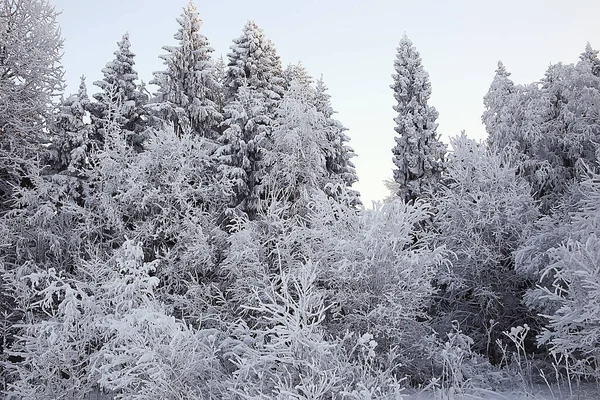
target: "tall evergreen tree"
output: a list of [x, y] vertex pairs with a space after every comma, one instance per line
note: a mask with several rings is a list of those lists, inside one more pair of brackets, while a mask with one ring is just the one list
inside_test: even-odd
[[54, 147], [56, 154], [57, 167], [61, 170], [67, 170], [69, 174], [81, 174], [88, 164], [88, 154], [91, 149], [91, 125], [86, 122], [87, 112], [90, 106], [90, 100], [87, 93], [87, 89], [84, 77], [82, 75], [79, 87], [78, 92], [64, 100], [61, 104], [53, 126], [54, 140]]
[[208, 40], [200, 31], [203, 23], [194, 4], [193, 0], [190, 1], [177, 21], [180, 27], [174, 37], [179, 43], [175, 46], [163, 46], [168, 54], [161, 56], [167, 70], [154, 73], [155, 79], [149, 83], [157, 84], [159, 88], [153, 108], [159, 112], [164, 119], [173, 123], [175, 128], [175, 132], [179, 135], [189, 132], [212, 139], [217, 139], [219, 132], [219, 125], [223, 118], [220, 109], [221, 87], [218, 75], [218, 71], [212, 58], [213, 49]]
[[233, 189], [233, 194], [230, 204], [230, 210], [237, 210], [243, 212], [251, 219], [255, 218], [260, 207], [260, 181], [264, 173], [262, 161], [265, 153], [271, 122], [270, 118], [266, 116], [266, 107], [264, 97], [261, 93], [244, 86], [239, 88], [234, 101], [230, 102], [225, 108], [224, 132], [219, 139], [220, 146], [215, 153], [223, 176], [230, 181]]
[[224, 80], [225, 105], [224, 109], [225, 119], [222, 125], [223, 134], [219, 140], [221, 146], [217, 152], [222, 172], [231, 180], [234, 191], [231, 207], [244, 212], [252, 219], [260, 208], [261, 195], [260, 190], [262, 177], [265, 173], [263, 160], [271, 141], [272, 124], [275, 116], [274, 112], [283, 96], [285, 83], [282, 72], [280, 60], [276, 53], [273, 43], [265, 37], [262, 30], [253, 22], [249, 21], [244, 27], [241, 37], [234, 39]]
[[419, 198], [427, 187], [434, 185], [440, 179], [446, 147], [439, 139], [436, 120], [439, 115], [435, 109], [427, 104], [431, 93], [431, 86], [428, 73], [424, 70], [420, 56], [418, 52], [408, 37], [404, 35], [400, 42], [394, 66], [396, 73], [392, 75], [394, 83], [390, 86], [394, 91], [394, 97], [397, 102], [393, 109], [399, 114], [394, 120], [396, 124], [395, 130], [398, 135], [395, 139], [396, 145], [393, 149], [393, 161], [396, 167], [394, 171], [394, 179], [399, 185], [399, 196], [407, 201]]

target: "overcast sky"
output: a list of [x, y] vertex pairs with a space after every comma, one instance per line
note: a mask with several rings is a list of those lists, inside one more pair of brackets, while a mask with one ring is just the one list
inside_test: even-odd
[[[315, 78], [323, 74], [339, 119], [348, 128], [352, 146], [358, 155], [355, 161], [360, 181], [355, 187], [360, 191], [365, 205], [388, 195], [381, 181], [392, 177], [391, 149], [394, 145], [394, 102], [390, 86], [397, 43], [405, 31], [419, 51], [432, 82], [433, 92], [430, 104], [436, 107], [440, 114], [438, 132], [446, 139], [465, 130], [470, 137], [485, 138], [485, 133], [480, 121], [483, 108], [482, 99], [491, 83], [498, 60], [502, 60], [517, 84], [539, 80], [551, 62], [574, 63], [588, 40], [594, 48], [600, 48], [600, 0], [479, 1], [375, 0], [365, 1], [329, 0], [195, 0], [204, 23], [203, 32], [215, 49], [215, 55], [226, 58], [232, 39], [239, 37], [246, 20], [254, 20], [275, 44], [284, 66], [301, 60]], [[176, 20], [188, 0], [50, 0], [62, 14], [59, 18], [65, 43], [63, 60], [69, 92], [76, 91], [79, 75], [86, 75], [90, 93], [96, 91], [91, 82], [102, 78], [101, 70], [113, 57], [117, 42], [125, 32], [129, 31], [139, 76], [146, 82], [152, 78], [152, 72], [163, 69], [158, 55], [163, 54], [162, 46], [174, 44], [173, 36], [177, 29]]]

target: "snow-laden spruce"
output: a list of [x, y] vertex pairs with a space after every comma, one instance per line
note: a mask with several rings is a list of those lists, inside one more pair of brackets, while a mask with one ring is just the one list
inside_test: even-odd
[[147, 97], [142, 91], [137, 81], [138, 75], [134, 68], [135, 62], [135, 55], [130, 48], [129, 34], [126, 33], [117, 44], [118, 48], [114, 53], [115, 59], [107, 63], [102, 72], [104, 76], [102, 80], [97, 81], [93, 84], [101, 89], [99, 93], [94, 94], [94, 98], [97, 102], [90, 105], [93, 123], [96, 130], [97, 139], [101, 142], [105, 140], [107, 125], [111, 119], [118, 125], [129, 145], [140, 148], [143, 134], [147, 124], [147, 118], [144, 106], [147, 101]]
[[234, 101], [239, 88], [246, 86], [251, 90], [260, 92], [264, 96], [268, 112], [272, 111], [283, 95], [285, 83], [280, 59], [276, 52], [274, 44], [265, 36], [263, 31], [252, 21], [248, 21], [244, 28], [241, 36], [234, 40], [230, 47], [231, 51], [228, 55], [227, 73], [224, 81], [225, 99], [227, 103]]
[[431, 94], [431, 86], [428, 73], [424, 70], [419, 52], [408, 37], [404, 35], [399, 44], [394, 67], [396, 73], [392, 75], [393, 79], [392, 87], [397, 104], [393, 108], [399, 114], [394, 120], [396, 124], [395, 130], [397, 134], [395, 138], [396, 146], [392, 149], [394, 166], [394, 179], [399, 185], [398, 196], [405, 200], [414, 200], [421, 197], [426, 188], [434, 186], [439, 182], [443, 168], [443, 161], [446, 147], [439, 139], [436, 120], [439, 114], [434, 107], [428, 105], [428, 101]]
[[167, 69], [154, 73], [154, 80], [150, 82], [159, 86], [151, 107], [164, 119], [172, 123], [178, 135], [191, 133], [212, 139], [217, 139], [219, 132], [219, 125], [222, 121], [221, 86], [216, 66], [212, 57], [213, 50], [207, 38], [200, 32], [203, 24], [193, 0], [191, 0], [177, 20], [179, 27], [174, 37], [178, 44], [174, 46], [163, 46], [167, 53], [161, 56]]

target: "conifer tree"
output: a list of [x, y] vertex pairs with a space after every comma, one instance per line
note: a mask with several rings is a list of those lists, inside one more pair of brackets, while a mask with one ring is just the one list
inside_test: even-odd
[[585, 50], [580, 56], [580, 60], [584, 63], [589, 63], [592, 74], [596, 76], [596, 77], [600, 77], [600, 60], [598, 57], [599, 51], [592, 48], [589, 42], [586, 45]]
[[242, 35], [238, 38], [233, 40], [233, 44], [230, 48], [232, 52], [228, 54], [229, 61], [224, 86], [226, 102], [230, 102], [235, 99], [235, 95], [241, 86], [246, 86], [251, 90], [257, 91], [264, 95], [268, 112], [272, 111], [283, 96], [285, 81], [283, 76], [280, 58], [277, 54], [273, 43], [265, 37], [263, 31], [251, 20], [244, 26]]
[[396, 73], [392, 75], [394, 83], [390, 86], [394, 91], [394, 97], [397, 102], [393, 109], [399, 114], [394, 120], [396, 124], [395, 130], [398, 135], [395, 139], [396, 145], [393, 149], [393, 161], [396, 167], [394, 171], [394, 178], [400, 187], [398, 195], [406, 201], [418, 199], [427, 187], [434, 186], [440, 178], [443, 167], [443, 162], [446, 146], [440, 141], [436, 131], [437, 125], [436, 121], [438, 114], [434, 107], [428, 105], [428, 101], [431, 94], [431, 86], [428, 73], [424, 70], [420, 56], [418, 52], [408, 37], [404, 35], [400, 42], [394, 64]]
[[270, 120], [266, 115], [266, 105], [262, 94], [245, 86], [239, 88], [234, 101], [230, 102], [225, 108], [224, 132], [219, 139], [220, 146], [215, 153], [223, 176], [232, 183], [233, 194], [230, 204], [230, 208], [243, 212], [252, 219], [256, 216], [260, 206], [260, 196], [259, 185], [264, 172], [262, 162], [266, 149], [266, 145]]
[[308, 71], [301, 61], [296, 64], [289, 64], [283, 72], [283, 76], [286, 84], [286, 88], [290, 88], [292, 81], [296, 81], [296, 83], [306, 87], [308, 92], [311, 92], [311, 98], [315, 96], [313, 85], [313, 79], [308, 72]]
[[241, 37], [234, 39], [224, 80], [225, 105], [224, 109], [225, 119], [221, 127], [224, 133], [219, 139], [221, 146], [217, 151], [222, 173], [231, 180], [234, 193], [231, 203], [231, 207], [244, 212], [252, 219], [260, 208], [261, 195], [260, 190], [262, 177], [265, 173], [263, 159], [270, 145], [272, 125], [275, 116], [274, 111], [283, 96], [285, 82], [283, 78], [280, 59], [276, 54], [274, 44], [265, 37], [262, 30], [253, 22], [249, 21], [244, 27]]
[[330, 176], [338, 178], [338, 181], [342, 183], [344, 187], [336, 187], [334, 183], [336, 179], [332, 179], [332, 184], [327, 187], [329, 194], [339, 198], [342, 194], [347, 197], [347, 201], [352, 205], [356, 205], [361, 204], [358, 191], [352, 190], [351, 187], [358, 179], [354, 165], [351, 159], [356, 156], [353, 149], [348, 144], [350, 138], [345, 132], [348, 130], [338, 120], [331, 118], [335, 112], [331, 105], [330, 96], [327, 92], [327, 88], [321, 76], [317, 81], [314, 93], [313, 103], [317, 111], [321, 113], [324, 117], [326, 122], [324, 127], [328, 144], [325, 150], [326, 169]]
[[500, 151], [505, 147], [513, 144], [513, 138], [510, 136], [514, 134], [512, 120], [514, 110], [510, 108], [515, 105], [515, 98], [518, 94], [514, 82], [509, 78], [510, 74], [506, 69], [502, 62], [499, 61], [495, 76], [488, 92], [484, 97], [485, 110], [482, 117], [483, 122], [489, 135], [488, 141], [493, 151]]
[[[138, 148], [141, 144], [143, 132], [146, 128], [147, 118], [144, 106], [147, 101], [147, 97], [142, 91], [137, 81], [138, 75], [134, 68], [135, 63], [134, 59], [135, 55], [130, 49], [129, 33], [125, 33], [118, 43], [118, 48], [114, 53], [115, 59], [107, 64], [102, 71], [104, 76], [102, 80], [93, 83], [102, 90], [93, 96], [98, 102], [91, 107], [93, 121], [96, 126], [99, 141], [103, 141], [105, 133], [107, 120], [112, 118], [122, 131], [125, 138], [129, 144]], [[108, 116], [112, 112], [117, 114]]]
[[91, 149], [91, 127], [85, 120], [90, 104], [90, 100], [87, 93], [87, 89], [84, 76], [82, 76], [77, 94], [71, 95], [61, 103], [59, 111], [54, 123], [53, 129], [55, 136], [56, 161], [60, 170], [65, 169], [71, 174], [80, 174], [88, 163], [88, 154]]
[[175, 46], [163, 46], [168, 54], [161, 56], [167, 70], [154, 73], [155, 78], [151, 83], [157, 84], [159, 88], [153, 108], [161, 114], [164, 119], [174, 124], [175, 132], [179, 135], [190, 132], [208, 138], [217, 139], [219, 130], [219, 125], [222, 120], [220, 109], [221, 86], [219, 80], [218, 71], [212, 58], [213, 49], [208, 40], [200, 31], [203, 23], [192, 0], [190, 1], [177, 21], [180, 27], [174, 37], [179, 43]]

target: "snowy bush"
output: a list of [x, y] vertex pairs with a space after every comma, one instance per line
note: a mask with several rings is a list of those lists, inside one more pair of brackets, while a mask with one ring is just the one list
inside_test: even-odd
[[474, 350], [484, 353], [493, 359], [495, 355], [494, 343], [498, 336], [527, 315], [520, 303], [520, 298], [525, 288], [525, 279], [520, 277], [514, 269], [514, 252], [527, 237], [537, 216], [537, 208], [530, 194], [530, 187], [523, 179], [516, 177], [515, 171], [502, 156], [491, 153], [481, 144], [469, 139], [464, 134], [452, 140], [453, 151], [448, 158], [446, 181], [435, 201], [437, 212], [434, 218], [434, 227], [439, 233], [435, 239], [435, 243], [446, 246], [453, 254], [451, 262], [439, 269], [436, 278], [437, 284], [441, 289], [439, 300], [435, 304], [434, 312], [436, 324], [441, 333], [451, 331], [452, 320], [458, 321], [462, 330], [474, 339]]
[[10, 353], [23, 359], [10, 367], [15, 380], [8, 389], [9, 398], [28, 399], [53, 398], [83, 398], [98, 386], [115, 394], [117, 398], [161, 399], [166, 398], [197, 398], [212, 392], [216, 395], [220, 378], [220, 361], [216, 354], [221, 336], [216, 330], [194, 329], [168, 315], [153, 293], [160, 280], [152, 276], [156, 263], [144, 263], [142, 248], [130, 241], [126, 241], [121, 249], [108, 261], [93, 260], [80, 266], [77, 277], [67, 278], [53, 270], [29, 274], [23, 278], [28, 284], [29, 307], [27, 320], [21, 325], [22, 330]]
[[[600, 334], [600, 308], [597, 301], [600, 294], [600, 206], [600, 178], [595, 174], [580, 184], [576, 190], [580, 199], [573, 207], [568, 219], [564, 221], [555, 245], [537, 248], [537, 253], [530, 247], [526, 249], [528, 254], [533, 253], [534, 259], [540, 261], [534, 267], [539, 269], [540, 285], [527, 296], [528, 304], [547, 318], [547, 325], [537, 338], [541, 344], [549, 345], [550, 352], [568, 357], [567, 362], [579, 363], [578, 373], [586, 376], [593, 375], [598, 377], [598, 370]], [[524, 258], [524, 262], [531, 258]]]
[[235, 362], [237, 369], [232, 376], [230, 390], [239, 399], [269, 398], [286, 399], [346, 398], [357, 399], [398, 398], [402, 388], [401, 382], [385, 371], [377, 370], [374, 350], [377, 344], [368, 333], [356, 339], [349, 332], [342, 338], [329, 336], [323, 325], [327, 309], [324, 292], [316, 286], [318, 265], [307, 263], [288, 273], [281, 271], [278, 284], [272, 283], [265, 292], [254, 291], [257, 306], [249, 306], [257, 319], [263, 320], [255, 325], [266, 327], [262, 329], [247, 328], [244, 336], [253, 338], [249, 343], [241, 341], [235, 349]]
[[330, 332], [352, 331], [358, 334], [371, 333], [378, 344], [377, 351], [380, 356], [379, 361], [394, 368], [398, 374], [409, 373], [417, 380], [422, 379], [428, 366], [424, 348], [429, 346], [433, 331], [429, 328], [427, 310], [434, 290], [432, 283], [436, 270], [446, 257], [442, 248], [433, 249], [427, 246], [427, 233], [420, 230], [420, 224], [431, 216], [429, 206], [419, 202], [413, 205], [398, 201], [358, 213], [330, 199], [315, 202], [315, 210], [310, 219], [310, 228], [298, 234], [297, 243], [304, 243], [313, 260], [318, 260], [320, 264], [320, 282], [327, 291], [328, 299], [333, 302], [326, 324]]

